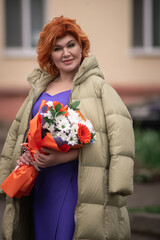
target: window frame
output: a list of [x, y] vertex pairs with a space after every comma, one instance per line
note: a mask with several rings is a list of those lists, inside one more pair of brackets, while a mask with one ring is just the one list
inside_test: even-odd
[[[130, 54], [134, 56], [142, 56], [155, 57], [159, 57], [160, 55], [160, 46], [158, 47], [153, 46], [153, 27], [152, 23], [153, 17], [153, 11], [152, 6], [153, 8], [152, 0], [143, 0], [144, 5], [143, 10], [143, 42], [144, 40], [143, 46], [139, 47], [133, 46], [133, 43], [131, 43]], [[132, 39], [134, 34], [133, 29], [133, 1], [135, 0], [132, 0], [131, 9], [131, 15], [132, 19], [131, 23], [132, 29], [131, 31]]]
[[[5, 34], [2, 35], [4, 35], [4, 39], [3, 56], [7, 58], [18, 58], [16, 59], [23, 58], [35, 58], [36, 56], [36, 47], [32, 47], [31, 44], [31, 20], [30, 1], [32, 0], [21, 0], [22, 5], [21, 3], [22, 22], [22, 46], [18, 47], [9, 47], [5, 46], [6, 39], [5, 38]], [[44, 0], [43, 5], [44, 3], [44, 10], [43, 15], [44, 13], [43, 25], [44, 25], [46, 21], [48, 1], [46, 0]], [[3, 6], [5, 7], [4, 3]], [[5, 15], [4, 18], [5, 20]], [[5, 25], [4, 28], [6, 27]], [[5, 21], [4, 22], [5, 24]]]

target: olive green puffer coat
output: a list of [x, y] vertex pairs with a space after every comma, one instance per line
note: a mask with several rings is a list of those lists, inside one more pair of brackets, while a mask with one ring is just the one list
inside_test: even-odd
[[[132, 193], [133, 189], [134, 139], [132, 124], [132, 120], [127, 109], [116, 92], [104, 79], [95, 57], [92, 56], [84, 59], [77, 74], [75, 75], [73, 88], [71, 94], [70, 101], [80, 100], [80, 109], [83, 115], [91, 121], [96, 132], [97, 141], [79, 150], [78, 190], [78, 200], [75, 212], [75, 227], [74, 240], [130, 240], [130, 228], [127, 209], [126, 211], [126, 196]], [[42, 70], [37, 68], [29, 75], [28, 80], [32, 88], [27, 98], [18, 113], [10, 129], [1, 155], [0, 168], [0, 185], [16, 165], [16, 161], [21, 154], [20, 145], [26, 139], [26, 135], [29, 124], [33, 104], [49, 83], [55, 79]], [[28, 197], [22, 197], [20, 200], [13, 198], [6, 197], [6, 207], [4, 215], [2, 228], [3, 232], [2, 240], [9, 240], [13, 239], [20, 240], [29, 240], [34, 239], [32, 219], [32, 195]]]

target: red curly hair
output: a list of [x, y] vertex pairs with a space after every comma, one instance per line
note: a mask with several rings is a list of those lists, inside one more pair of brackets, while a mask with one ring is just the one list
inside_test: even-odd
[[71, 19], [61, 16], [53, 19], [52, 21], [45, 25], [41, 33], [40, 32], [40, 37], [38, 41], [37, 48], [37, 55], [38, 53], [37, 60], [39, 64], [39, 65], [43, 70], [47, 70], [51, 75], [56, 75], [60, 72], [59, 71], [56, 66], [52, 64], [51, 51], [52, 53], [53, 48], [56, 44], [57, 37], [58, 38], [65, 37], [68, 33], [69, 34], [73, 35], [78, 42], [82, 48], [82, 59], [83, 59], [88, 56], [88, 54], [90, 47], [90, 43], [88, 38], [77, 23], [76, 24], [76, 20]]

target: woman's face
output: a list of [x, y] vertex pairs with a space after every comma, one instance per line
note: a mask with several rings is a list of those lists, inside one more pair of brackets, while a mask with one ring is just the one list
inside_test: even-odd
[[60, 38], [58, 38], [51, 54], [53, 61], [57, 68], [59, 69], [60, 73], [76, 73], [78, 70], [81, 62], [82, 54], [81, 56], [82, 50], [82, 49], [78, 42], [73, 35], [69, 34], [64, 37]]

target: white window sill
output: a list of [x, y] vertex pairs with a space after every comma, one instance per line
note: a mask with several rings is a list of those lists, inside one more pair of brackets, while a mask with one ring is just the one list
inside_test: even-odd
[[7, 58], [8, 59], [20, 59], [22, 58], [25, 59], [23, 58], [28, 59], [35, 59], [37, 57], [36, 48], [8, 48], [4, 49], [2, 53], [3, 57]]
[[129, 51], [129, 55], [132, 57], [160, 57], [160, 47], [156, 47], [152, 48], [153, 47], [149, 48], [150, 47], [146, 48], [137, 47], [135, 48], [131, 48]]

